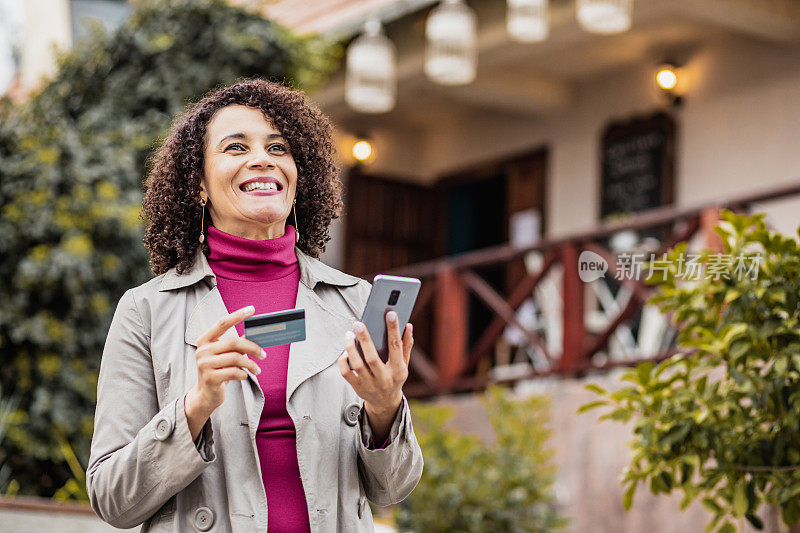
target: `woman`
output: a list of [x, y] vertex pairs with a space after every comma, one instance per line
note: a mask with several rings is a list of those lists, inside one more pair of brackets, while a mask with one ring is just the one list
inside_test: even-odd
[[[366, 498], [381, 506], [399, 502], [409, 494], [420, 478], [423, 463], [403, 390], [413, 338], [411, 324], [401, 333], [393, 312], [386, 315], [391, 355], [387, 364], [380, 360], [363, 325], [359, 321], [371, 284], [327, 266], [316, 259], [329, 239], [328, 225], [341, 211], [341, 189], [332, 153], [331, 127], [327, 119], [298, 92], [256, 78], [214, 91], [189, 108], [177, 121], [155, 157], [146, 184], [143, 212], [148, 223], [144, 240], [155, 278], [123, 294], [110, 327], [101, 362], [95, 423], [86, 483], [93, 508], [102, 519], [124, 529], [144, 523], [143, 531], [373, 531], [372, 518]], [[263, 349], [244, 337], [243, 320], [250, 315], [297, 307], [305, 310], [306, 341]], [[356, 337], [364, 350], [363, 360], [354, 346]]]

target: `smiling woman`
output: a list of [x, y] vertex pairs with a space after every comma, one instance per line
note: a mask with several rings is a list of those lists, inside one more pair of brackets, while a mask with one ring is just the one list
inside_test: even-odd
[[[218, 89], [187, 109], [177, 120], [157, 154], [147, 178], [143, 212], [148, 222], [144, 242], [149, 249], [155, 278], [126, 292], [120, 300], [106, 340], [99, 374], [95, 427], [87, 475], [87, 491], [96, 514], [116, 527], [129, 528], [144, 523], [143, 531], [280, 531], [285, 532], [374, 531], [367, 498], [379, 505], [397, 503], [411, 492], [422, 473], [422, 454], [413, 432], [409, 407], [401, 388], [406, 380], [413, 337], [410, 322], [401, 332], [396, 314], [386, 313], [389, 361], [381, 361], [365, 327], [354, 318], [361, 315], [371, 288], [369, 283], [326, 266], [316, 258], [328, 240], [328, 224], [342, 210], [341, 193], [328, 120], [298, 92], [257, 78]], [[243, 320], [251, 315], [303, 308], [307, 340], [262, 348], [244, 335]], [[363, 351], [363, 359], [355, 349], [356, 336]]]

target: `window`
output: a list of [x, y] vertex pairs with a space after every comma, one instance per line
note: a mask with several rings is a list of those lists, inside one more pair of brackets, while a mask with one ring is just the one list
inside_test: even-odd
[[107, 31], [112, 31], [125, 22], [132, 11], [132, 6], [124, 0], [71, 0], [70, 4], [72, 39], [73, 44], [78, 42], [82, 37], [86, 36], [92, 23], [100, 22]]

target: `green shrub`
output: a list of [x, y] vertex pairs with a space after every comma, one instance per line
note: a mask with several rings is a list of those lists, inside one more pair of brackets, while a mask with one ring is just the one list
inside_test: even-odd
[[61, 59], [58, 73], [26, 105], [14, 106], [6, 99], [0, 100], [0, 279], [0, 395], [19, 406], [5, 418], [0, 456], [0, 494], [18, 488], [20, 494], [82, 498], [81, 468], [88, 460], [100, 355], [115, 306], [124, 291], [151, 278], [143, 237], [143, 223], [139, 217], [147, 159], [166, 132], [174, 115], [213, 87], [234, 82], [238, 77], [259, 77], [288, 82], [305, 89], [322, 81], [336, 64], [338, 48], [313, 38], [300, 38], [273, 23], [221, 0], [141, 1], [128, 22], [110, 35], [98, 28]]
[[425, 463], [422, 477], [417, 487], [398, 509], [396, 518], [399, 529], [427, 533], [446, 532], [543, 532], [561, 529], [565, 522], [555, 510], [552, 488], [555, 470], [551, 463], [552, 452], [545, 447], [551, 432], [547, 429], [549, 401], [542, 396], [531, 396], [522, 400], [511, 400], [505, 388], [493, 386], [482, 399], [495, 433], [495, 443], [489, 447], [476, 436], [444, 427], [454, 412], [450, 408], [416, 403], [413, 407], [415, 431], [422, 449]]
[[723, 211], [721, 224], [716, 228], [724, 243], [723, 255], [705, 251], [699, 261], [708, 274], [723, 256], [734, 258], [733, 269], [741, 256], [749, 266], [759, 265], [752, 275], [705, 275], [699, 280], [685, 280], [678, 271], [679, 259], [686, 251], [686, 243], [679, 244], [669, 255], [671, 269], [665, 281], [660, 271], [652, 281], [659, 286], [652, 302], [668, 312], [679, 329], [677, 343], [681, 353], [657, 365], [645, 362], [621, 378], [630, 384], [610, 393], [595, 385], [587, 386], [605, 398], [583, 406], [582, 410], [605, 406], [613, 408], [602, 417], [624, 422], [634, 420], [631, 460], [621, 479], [627, 487], [624, 504], [629, 509], [638, 484], [647, 485], [654, 494], [683, 492], [682, 509], [698, 498], [713, 515], [707, 530], [736, 531], [730, 517], [742, 523], [744, 518], [759, 530], [763, 524], [757, 514], [765, 503], [780, 507], [783, 521], [788, 525], [800, 523], [800, 286], [800, 250], [795, 239], [766, 229], [762, 214], [745, 216]]

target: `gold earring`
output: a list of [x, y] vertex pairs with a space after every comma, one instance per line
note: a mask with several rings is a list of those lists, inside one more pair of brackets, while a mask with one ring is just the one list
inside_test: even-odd
[[296, 235], [296, 241], [298, 241], [299, 243], [300, 237], [297, 221], [296, 208], [296, 199], [294, 199], [293, 202], [293, 209], [295, 222], [294, 227], [295, 225]]
[[199, 242], [202, 244], [204, 241], [204, 220], [205, 206], [207, 202], [207, 200], [201, 198], [201, 199], [200, 203], [202, 207], [201, 226], [201, 232], [199, 238]]

